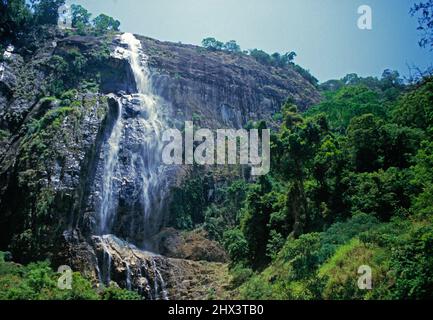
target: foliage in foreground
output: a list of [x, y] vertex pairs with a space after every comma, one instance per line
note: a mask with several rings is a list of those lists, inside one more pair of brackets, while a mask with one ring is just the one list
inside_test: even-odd
[[0, 300], [140, 300], [141, 298], [137, 293], [121, 289], [113, 286], [99, 290], [95, 289], [90, 281], [86, 279], [78, 273], [73, 273], [72, 286], [72, 290], [63, 290], [58, 288], [58, 280], [61, 275], [53, 271], [48, 262], [42, 262], [32, 263], [26, 266], [4, 261], [4, 254], [0, 251]]

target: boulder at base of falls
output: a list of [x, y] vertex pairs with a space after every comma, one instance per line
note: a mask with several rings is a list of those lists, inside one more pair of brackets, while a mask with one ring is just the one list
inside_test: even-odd
[[212, 262], [168, 258], [141, 250], [129, 243], [111, 235], [92, 237], [94, 251], [97, 258], [98, 279], [106, 285], [110, 285], [113, 281], [120, 286], [137, 292], [147, 299], [158, 300], [174, 299], [179, 300], [198, 300], [206, 298], [219, 299], [227, 299], [230, 295], [230, 277], [227, 264]]
[[168, 257], [198, 261], [218, 262], [225, 263], [229, 260], [226, 253], [220, 244], [209, 239], [206, 231], [200, 229], [187, 232], [181, 232], [172, 228], [165, 228], [155, 237], [159, 246], [159, 252], [163, 255]]

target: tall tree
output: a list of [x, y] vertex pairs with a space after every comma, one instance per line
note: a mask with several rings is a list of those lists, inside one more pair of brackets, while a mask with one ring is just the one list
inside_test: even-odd
[[271, 213], [272, 213], [272, 206], [268, 199], [267, 195], [271, 190], [272, 186], [269, 180], [266, 176], [260, 176], [257, 184], [253, 185], [247, 197], [245, 210], [243, 210], [241, 222], [241, 229], [244, 236], [248, 243], [249, 252], [250, 254], [248, 258], [249, 261], [253, 267], [259, 269], [269, 262], [266, 253], [267, 245], [269, 238], [269, 229], [268, 225]]
[[352, 163], [357, 172], [372, 172], [381, 168], [383, 160], [381, 150], [383, 133], [381, 128], [383, 123], [382, 121], [372, 114], [365, 114], [361, 116], [353, 118], [348, 128], [347, 133], [352, 161]]
[[327, 127], [322, 124], [320, 119], [317, 121], [307, 121], [299, 114], [296, 106], [288, 102], [283, 107], [283, 115], [284, 119], [278, 138], [273, 146], [274, 162], [275, 167], [283, 178], [291, 182], [287, 197], [288, 201], [288, 211], [292, 221], [294, 222], [292, 228], [294, 237], [298, 237], [302, 234], [306, 224], [307, 218], [307, 202], [304, 183], [307, 177], [307, 172], [312, 161], [314, 153], [321, 140], [321, 131]]

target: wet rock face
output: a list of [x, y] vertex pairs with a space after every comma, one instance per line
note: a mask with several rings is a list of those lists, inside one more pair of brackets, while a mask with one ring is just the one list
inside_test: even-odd
[[[24, 122], [26, 117], [38, 101], [43, 94], [41, 93], [44, 80], [44, 74], [40, 69], [40, 63], [44, 62], [46, 57], [39, 57], [33, 61], [26, 63], [23, 58], [19, 54], [13, 53], [7, 60], [1, 63], [4, 69], [0, 74], [0, 129], [14, 132], [20, 130]], [[42, 48], [41, 51], [50, 50], [49, 48]]]
[[[143, 74], [150, 86], [151, 93], [148, 97], [156, 99], [158, 117], [163, 121], [165, 127], [182, 127], [185, 120], [198, 120], [202, 126], [221, 128], [240, 128], [250, 120], [264, 119], [271, 121], [273, 115], [280, 110], [282, 103], [290, 96], [304, 108], [318, 100], [319, 96], [315, 88], [290, 68], [286, 70], [265, 66], [256, 62], [252, 57], [221, 52], [212, 52], [193, 46], [176, 45], [138, 37], [140, 45], [139, 54], [142, 70], [150, 68], [150, 78]], [[124, 88], [122, 78], [115, 78], [114, 83], [119, 83], [118, 88], [112, 87], [113, 92], [120, 92], [119, 109], [122, 125], [116, 160], [116, 169], [112, 177], [113, 197], [111, 206], [115, 213], [110, 213], [113, 218], [107, 231], [95, 232], [99, 234], [112, 233], [137, 245], [156, 252], [169, 252], [168, 245], [162, 244], [156, 235], [164, 225], [167, 216], [164, 212], [168, 201], [165, 192], [172, 185], [178, 174], [178, 168], [168, 168], [172, 171], [166, 175], [154, 172], [148, 178], [141, 175], [149, 173], [148, 167], [157, 161], [160, 152], [148, 138], [153, 135], [152, 129], [148, 132], [148, 119], [153, 116], [141, 106], [140, 95], [126, 95], [132, 88]], [[93, 233], [97, 230], [98, 214], [104, 210], [104, 180], [107, 174], [104, 164], [110, 162], [107, 158], [109, 143], [108, 134], [99, 158], [94, 182], [86, 209], [94, 224]], [[182, 239], [177, 241], [186, 242], [190, 245], [174, 249], [170, 256], [217, 261], [226, 261], [223, 250], [209, 241], [201, 240]], [[124, 66], [131, 54], [130, 48], [120, 39], [114, 39], [112, 56], [121, 70], [129, 69]], [[161, 180], [156, 188], [149, 188], [139, 179], [152, 181], [156, 177]], [[140, 86], [136, 85], [136, 90], [140, 92]]]
[[181, 259], [174, 259], [149, 253], [111, 235], [100, 237], [96, 236], [92, 237], [93, 251], [99, 262], [97, 272], [98, 281], [107, 285], [114, 281], [120, 286], [137, 292], [147, 299], [155, 300], [182, 299], [203, 299], [214, 293], [214, 298], [223, 298], [229, 286], [230, 279], [226, 265], [219, 263], [199, 262]]
[[137, 92], [128, 95], [124, 93], [117, 97], [117, 116], [107, 135], [97, 168], [96, 181], [92, 186], [91, 193], [94, 199], [89, 204], [89, 208], [94, 211], [99, 224], [98, 228], [93, 228], [93, 234], [114, 234], [143, 248], [154, 251], [154, 247], [150, 240], [153, 235], [158, 232], [163, 223], [164, 217], [163, 211], [166, 204], [166, 197], [170, 184], [169, 180], [170, 176], [166, 174], [167, 168], [162, 164], [161, 155], [163, 146], [161, 133], [165, 127], [163, 118], [166, 113], [166, 105], [160, 97], [155, 95], [151, 87], [147, 59], [138, 40], [131, 34], [122, 34], [115, 42], [119, 45], [113, 50], [112, 57], [128, 63], [133, 74]]
[[[9, 98], [13, 94], [13, 90], [16, 86], [16, 82], [17, 80], [15, 75], [14, 75], [12, 67], [8, 64], [4, 63], [0, 63], [0, 86], [3, 98]], [[22, 62], [18, 57], [14, 57], [15, 61], [14, 64], [19, 66]]]
[[132, 93], [136, 92], [136, 88], [132, 73], [129, 64], [126, 62], [128, 61], [111, 58], [108, 61], [107, 67], [101, 74], [101, 91], [106, 94], [111, 93]]
[[162, 276], [167, 274], [169, 268], [168, 261], [166, 258], [152, 254], [148, 252], [140, 250], [136, 247], [114, 236], [106, 235], [101, 237], [97, 236], [92, 237], [94, 250], [99, 262], [98, 269], [98, 282], [108, 285], [113, 281], [122, 287], [127, 289], [136, 291], [147, 299], [158, 300], [168, 300], [167, 284]]
[[[106, 98], [98, 95], [80, 96], [80, 107], [76, 109], [64, 109], [66, 113], [56, 113], [59, 108], [56, 101], [40, 103], [35, 106], [30, 114], [38, 119], [39, 110], [46, 109], [54, 116], [52, 124], [42, 117], [35, 123], [44, 124], [38, 131], [21, 136], [16, 136], [1, 158], [0, 206], [1, 230], [1, 245], [5, 247], [15, 238], [12, 242], [14, 254], [18, 259], [41, 259], [56, 252], [59, 238], [61, 238], [63, 230], [77, 225], [82, 217], [81, 211], [86, 194], [85, 185], [92, 176], [95, 154], [99, 153], [101, 132], [105, 123], [104, 119], [108, 108]], [[37, 214], [37, 220], [32, 214]]]
[[250, 120], [271, 119], [274, 114], [280, 111], [281, 105], [291, 96], [300, 109], [304, 110], [321, 99], [317, 90], [313, 86], [290, 67], [286, 69], [276, 68], [258, 63], [255, 59], [245, 55], [222, 52], [212, 52], [196, 46], [169, 43], [141, 37], [142, 44], [145, 51], [149, 56], [153, 75], [152, 80], [155, 92], [172, 104], [175, 118], [192, 120], [194, 114], [202, 119], [201, 123], [211, 126], [224, 125], [239, 128]]
[[[85, 224], [90, 226], [86, 231], [86, 235], [112, 233], [141, 247], [146, 247], [150, 250], [154, 250], [155, 246], [151, 238], [159, 231], [164, 219], [164, 215], [152, 214], [159, 210], [165, 210], [166, 200], [165, 196], [172, 179], [176, 175], [169, 172], [175, 168], [155, 168], [156, 172], [149, 172], [149, 167], [157, 167], [161, 152], [156, 145], [160, 138], [155, 136], [152, 126], [147, 122], [148, 113], [139, 106], [140, 98], [134, 95], [124, 95], [120, 97], [112, 96], [109, 121], [102, 143], [102, 148], [97, 158], [94, 177], [89, 186], [89, 192], [86, 204]], [[110, 201], [108, 229], [100, 230], [100, 214], [105, 201]], [[110, 199], [104, 199], [104, 188], [107, 181], [110, 185], [111, 189]], [[112, 168], [112, 176], [107, 180], [107, 165], [108, 161], [116, 161]], [[153, 186], [142, 182], [149, 178], [154, 179], [159, 179], [158, 185]], [[115, 160], [108, 160], [112, 147], [116, 148]], [[113, 130], [118, 130], [118, 138], [113, 142]], [[150, 176], [142, 176], [146, 173]]]

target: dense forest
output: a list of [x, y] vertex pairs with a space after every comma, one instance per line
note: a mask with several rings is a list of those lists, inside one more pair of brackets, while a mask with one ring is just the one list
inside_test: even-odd
[[[271, 173], [252, 184], [239, 180], [219, 189], [216, 202], [206, 205], [206, 176], [198, 174], [182, 189], [179, 201], [173, 211], [178, 227], [191, 227], [201, 224], [213, 238], [223, 243], [230, 256], [234, 285], [239, 288], [239, 297], [249, 299], [414, 299], [431, 298], [432, 252], [433, 231], [432, 226], [432, 150], [433, 83], [430, 77], [410, 86], [404, 85], [396, 73], [387, 71], [380, 80], [373, 78], [362, 78], [352, 75], [338, 81], [338, 88], [323, 90], [325, 100], [302, 115], [289, 100], [281, 111], [282, 127], [272, 135], [272, 160]], [[368, 263], [373, 270], [374, 291], [357, 290], [358, 267]], [[322, 87], [327, 88], [330, 83], [324, 83]]]
[[[230, 289], [238, 299], [312, 300], [326, 299], [433, 299], [433, 275], [433, 79], [427, 72], [405, 80], [396, 71], [384, 70], [382, 77], [361, 77], [356, 74], [350, 74], [341, 79], [319, 83], [310, 73], [294, 63], [296, 53], [270, 54], [258, 49], [243, 52], [235, 41], [223, 43], [213, 38], [203, 39], [204, 50], [214, 51], [223, 50], [235, 55], [249, 55], [259, 62], [277, 68], [293, 68], [320, 91], [323, 101], [302, 113], [290, 98], [271, 119], [249, 122], [245, 128], [271, 129], [271, 173], [257, 178], [241, 176], [221, 182], [210, 200], [209, 191], [219, 178], [215, 171], [196, 166], [185, 181], [174, 189], [170, 209], [169, 226], [185, 232], [200, 230], [224, 248], [230, 259]], [[31, 263], [25, 266], [12, 262], [9, 253], [0, 253], [0, 299], [141, 299], [137, 293], [114, 287], [95, 289], [90, 281], [78, 273], [74, 273], [74, 289], [67, 292], [57, 289], [57, 276], [48, 261]], [[1, 0], [2, 14], [0, 18], [1, 57], [5, 51], [7, 42], [21, 46], [28, 28], [43, 28], [57, 23], [57, 9], [64, 1], [31, 1], [31, 7], [23, 0]], [[55, 80], [48, 89], [53, 99], [68, 101], [79, 81], [91, 75], [84, 74], [84, 65], [102, 64], [108, 52], [102, 51], [85, 57], [77, 53], [68, 61], [58, 59], [50, 61]], [[119, 31], [120, 22], [104, 14], [92, 20], [89, 13], [81, 6], [73, 6], [73, 34], [102, 36]], [[428, 49], [431, 45], [431, 13], [432, 1], [413, 7], [411, 13], [416, 16], [421, 13], [420, 26], [426, 32], [419, 44]], [[358, 289], [358, 269], [365, 265], [371, 268], [373, 290]], [[49, 121], [70, 111], [66, 105], [42, 119]], [[85, 86], [94, 87], [98, 79], [89, 79]], [[0, 139], [7, 138], [8, 132], [1, 130]], [[28, 128], [36, 132], [39, 128]]]

